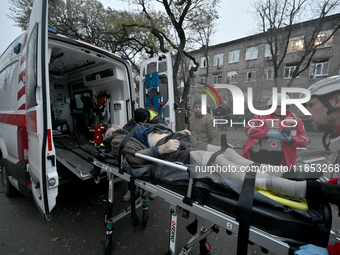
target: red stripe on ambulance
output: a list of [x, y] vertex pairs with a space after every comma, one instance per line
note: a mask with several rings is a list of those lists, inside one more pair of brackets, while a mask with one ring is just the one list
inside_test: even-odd
[[23, 48], [25, 48], [27, 44], [27, 40], [28, 34], [26, 33], [23, 45]]
[[52, 133], [51, 129], [48, 129], [47, 132], [48, 146], [48, 151], [52, 151]]
[[27, 131], [29, 131], [37, 133], [37, 118], [36, 111], [30, 111], [32, 112], [27, 112], [26, 114], [28, 125], [26, 127]]
[[18, 109], [19, 110], [25, 110], [26, 108], [25, 107], [25, 103], [21, 105]]
[[0, 114], [0, 122], [5, 123], [12, 125], [14, 125], [22, 127], [26, 127], [26, 118], [24, 114]]
[[25, 69], [19, 74], [19, 78], [18, 83], [20, 83], [23, 79], [23, 78], [25, 75], [26, 69]]
[[26, 58], [27, 54], [25, 53], [22, 57], [20, 61], [20, 67], [26, 60]]
[[25, 96], [25, 86], [24, 86], [19, 90], [18, 95], [18, 101], [24, 94]]

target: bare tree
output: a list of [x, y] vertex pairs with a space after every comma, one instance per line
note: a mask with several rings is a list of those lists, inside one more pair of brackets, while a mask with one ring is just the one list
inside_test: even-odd
[[7, 16], [12, 19], [13, 19], [16, 25], [17, 26], [24, 30], [28, 29], [29, 20], [31, 11], [33, 4], [33, 0], [11, 0], [12, 4], [12, 8], [11, 6], [10, 9], [12, 12], [12, 14]]
[[[107, 39], [108, 34], [105, 29], [110, 26], [108, 13], [100, 2], [95, 0], [75, 0], [71, 1], [67, 0], [55, 0], [49, 2], [48, 26], [57, 30], [61, 34], [66, 34], [70, 33], [79, 38], [102, 47], [106, 47], [105, 41], [106, 42], [110, 40], [115, 41], [113, 36]], [[30, 14], [34, 0], [11, 0], [12, 5], [10, 9], [12, 14], [8, 16], [15, 21], [16, 25], [20, 27], [24, 30], [28, 28]]]
[[[134, 66], [135, 70], [139, 71], [139, 67], [138, 62], [133, 61], [138, 53], [139, 57], [144, 55], [153, 56], [159, 52], [158, 40], [152, 35], [149, 29], [133, 28], [127, 29], [122, 25], [125, 23], [142, 23], [145, 18], [142, 13], [119, 11], [109, 8], [105, 9], [101, 2], [96, 0], [55, 0], [49, 2], [49, 7], [48, 24], [50, 28], [56, 29], [58, 33], [75, 37], [107, 49], [115, 53], [128, 56]], [[34, 0], [11, 0], [12, 5], [10, 9], [12, 12], [9, 17], [13, 19], [18, 27], [26, 30], [28, 26], [30, 14]], [[164, 24], [162, 15], [154, 14], [158, 27], [165, 31]]]
[[[207, 20], [207, 13], [212, 17], [214, 16], [205, 10], [213, 10], [218, 7], [219, 0], [159, 0], [155, 1], [147, 0], [129, 0], [141, 7], [140, 11], [127, 12], [114, 10], [109, 8], [105, 9], [99, 1], [95, 0], [75, 0], [71, 1], [61, 0], [54, 0], [49, 7], [49, 26], [56, 29], [63, 34], [67, 34], [70, 30], [76, 37], [107, 49], [113, 52], [118, 52], [126, 54], [138, 71], [138, 66], [134, 60], [136, 56], [152, 56], [164, 52], [171, 51], [173, 58], [173, 74], [175, 98], [181, 108], [185, 108], [188, 94], [190, 89], [190, 80], [199, 65], [194, 57], [188, 54], [198, 40], [193, 40], [197, 34], [192, 32], [194, 27], [190, 25], [194, 20], [198, 26], [200, 20], [202, 24]], [[11, 0], [12, 4], [12, 17], [18, 26], [26, 30], [29, 20], [29, 14], [32, 7], [33, 0]], [[191, 64], [186, 76], [182, 71], [184, 88], [178, 85], [178, 76], [180, 67], [187, 59], [191, 60], [193, 64]], [[158, 2], [162, 7], [162, 11], [155, 11], [150, 8], [149, 3]], [[182, 121], [177, 121], [178, 128], [182, 128], [181, 125]], [[184, 120], [184, 110], [183, 117], [178, 119]]]
[[[210, 5], [206, 5], [204, 9], [194, 9], [192, 17], [190, 24], [190, 33], [197, 35], [192, 37], [195, 43], [200, 46], [199, 50], [202, 54], [206, 61], [206, 77], [208, 81], [210, 67], [209, 60], [209, 46], [211, 45], [213, 37], [216, 32], [216, 21], [220, 18], [216, 10], [216, 6]], [[202, 19], [202, 13], [204, 13], [204, 19]]]
[[[259, 30], [266, 34], [266, 42], [270, 50], [272, 58], [271, 60], [274, 68], [274, 85], [278, 86], [279, 70], [283, 64], [290, 47], [297, 47], [298, 54], [295, 60], [295, 69], [292, 74], [287, 86], [291, 86], [297, 76], [298, 76], [310, 66], [313, 57], [318, 47], [325, 45], [328, 41], [332, 39], [333, 34], [340, 28], [340, 19], [330, 24], [327, 17], [340, 7], [340, 0], [323, 0], [319, 1], [307, 0], [262, 0], [252, 3], [254, 10], [255, 20], [258, 24]], [[299, 46], [293, 46], [291, 40], [292, 36], [297, 36], [293, 33], [300, 29], [304, 29], [304, 35], [303, 40]], [[301, 15], [309, 12], [308, 18], [313, 19], [307, 22], [303, 22], [304, 28], [298, 27], [295, 24], [301, 21]], [[327, 29], [333, 31], [324, 39], [317, 43], [316, 42], [320, 33]]]
[[[206, 10], [207, 8], [212, 6], [216, 7], [220, 0], [180, 0], [176, 1], [166, 0], [158, 0], [156, 1], [164, 8], [166, 16], [169, 20], [172, 26], [170, 33], [166, 33], [156, 27], [156, 23], [149, 11], [148, 4], [151, 2], [147, 0], [134, 0], [133, 2], [141, 6], [144, 14], [148, 22], [150, 31], [159, 41], [159, 46], [162, 52], [166, 52], [171, 51], [173, 56], [173, 79], [174, 83], [175, 99], [178, 103], [180, 109], [184, 109], [187, 104], [187, 99], [190, 89], [190, 83], [194, 73], [198, 68], [199, 65], [195, 58], [189, 54], [187, 49], [194, 41], [186, 35], [190, 33], [191, 23], [197, 15], [199, 13], [202, 22], [204, 22], [206, 17], [204, 12], [194, 12], [198, 10]], [[179, 111], [176, 117], [176, 125], [179, 130], [184, 128], [184, 121], [185, 111]], [[188, 60], [192, 62], [188, 71], [188, 75], [181, 75], [181, 84], [178, 83], [179, 79], [178, 78], [179, 74], [185, 70], [184, 65]], [[189, 67], [187, 63], [185, 67]], [[181, 86], [182, 83], [185, 86]]]

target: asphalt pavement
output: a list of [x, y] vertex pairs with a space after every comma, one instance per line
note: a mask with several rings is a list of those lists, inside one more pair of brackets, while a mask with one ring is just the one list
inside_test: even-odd
[[[31, 255], [55, 254], [72, 255], [104, 254], [105, 228], [103, 222], [103, 215], [106, 207], [108, 182], [104, 180], [99, 186], [91, 182], [75, 183], [73, 187], [61, 190], [58, 196], [56, 206], [51, 213], [52, 219], [47, 221], [41, 216], [32, 199], [19, 194], [13, 198], [8, 198], [0, 192], [0, 255], [20, 254]], [[124, 217], [114, 224], [113, 247], [111, 254], [122, 255], [158, 255], [167, 253], [169, 245], [169, 233], [170, 223], [169, 204], [159, 196], [156, 200], [149, 200], [149, 218], [145, 229], [140, 223], [136, 229], [131, 225], [129, 216]], [[213, 254], [236, 254], [236, 243], [237, 237], [233, 235], [229, 236], [222, 229], [218, 234], [214, 234], [209, 237], [209, 242], [212, 248]], [[181, 249], [191, 238], [185, 227], [194, 221], [194, 216], [190, 215], [189, 220], [179, 216], [177, 245], [176, 254], [180, 253]], [[117, 215], [130, 204], [121, 200], [126, 190], [126, 183], [118, 182], [115, 186], [115, 199], [113, 215]], [[249, 246], [249, 254], [261, 254], [261, 248], [257, 245]], [[189, 254], [199, 254], [199, 248], [196, 244]], [[213, 223], [203, 220], [202, 226], [208, 229]], [[143, 211], [139, 207], [136, 213], [140, 219]]]
[[[7, 198], [4, 193], [0, 193], [0, 255], [19, 254], [33, 255], [48, 254], [80, 255], [93, 254], [103, 254], [103, 243], [105, 239], [105, 228], [103, 222], [103, 214], [106, 207], [108, 182], [104, 180], [98, 185], [91, 180], [84, 182], [76, 182], [70, 187], [65, 187], [61, 189], [57, 198], [57, 204], [51, 214], [53, 220], [47, 221], [41, 216], [32, 199], [19, 194], [11, 198]], [[112, 254], [119, 254], [129, 255], [142, 254], [155, 255], [164, 254], [168, 251], [169, 241], [169, 229], [170, 223], [169, 204], [159, 196], [156, 200], [149, 201], [149, 219], [145, 229], [140, 223], [136, 229], [131, 225], [129, 215], [123, 218], [114, 224], [114, 234]], [[237, 235], [227, 235], [223, 229], [218, 234], [214, 234], [209, 237], [209, 241], [212, 248], [211, 254], [236, 254]], [[299, 150], [298, 154], [305, 159], [326, 155], [323, 148], [321, 140], [322, 135], [318, 133], [310, 133], [311, 143], [307, 150]], [[121, 200], [126, 191], [126, 183], [120, 181], [115, 186], [114, 216], [120, 212], [130, 204]], [[179, 218], [178, 242], [177, 255], [181, 248], [191, 237], [185, 229], [194, 219], [192, 214], [189, 219]], [[238, 147], [243, 145], [246, 139], [243, 129], [230, 129], [219, 133], [227, 133], [229, 143]], [[340, 241], [340, 225], [336, 210], [333, 206], [333, 224], [329, 244]], [[264, 254], [258, 245], [249, 245], [248, 254]], [[190, 254], [200, 254], [197, 245], [191, 250]], [[208, 221], [203, 221], [203, 226], [208, 229], [212, 223]], [[142, 213], [141, 208], [137, 208], [137, 215], [141, 218]], [[240, 154], [243, 150], [236, 149]]]

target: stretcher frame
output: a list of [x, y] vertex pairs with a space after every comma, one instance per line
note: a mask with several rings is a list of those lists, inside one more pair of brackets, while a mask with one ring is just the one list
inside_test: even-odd
[[[177, 220], [180, 210], [194, 214], [196, 219], [202, 218], [214, 223], [212, 227], [201, 236], [198, 231], [200, 226], [198, 224], [196, 233], [182, 249], [180, 255], [188, 254], [192, 246], [214, 232], [218, 232], [219, 228], [225, 229], [228, 235], [232, 233], [238, 235], [240, 223], [233, 217], [216, 210], [208, 206], [199, 204], [198, 202], [193, 201], [191, 205], [186, 202], [184, 196], [166, 188], [143, 180], [135, 179], [134, 182], [136, 186], [145, 191], [153, 193], [162, 198], [170, 204], [170, 212], [171, 216], [170, 225], [171, 230], [173, 220], [177, 225]], [[250, 225], [249, 232], [249, 243], [253, 243], [257, 244], [263, 249], [275, 252], [276, 254], [283, 255], [292, 254], [292, 249], [288, 243], [295, 244], [299, 246], [305, 243], [271, 234]], [[131, 175], [126, 173], [122, 173], [118, 167], [103, 163], [94, 158], [92, 164], [97, 167], [106, 172], [109, 180], [109, 189], [108, 200], [113, 205], [114, 193], [114, 184], [118, 178], [130, 182]], [[188, 171], [187, 167], [182, 165], [147, 156], [139, 153], [129, 152], [129, 154], [160, 164], [163, 164], [184, 171]], [[177, 226], [173, 231], [169, 231], [169, 249], [167, 254], [171, 255], [175, 254], [176, 248]], [[109, 221], [113, 223], [131, 212], [126, 208], [121, 214]], [[193, 180], [191, 177], [189, 181], [187, 197], [191, 196]], [[141, 206], [141, 200], [136, 199], [136, 208]]]

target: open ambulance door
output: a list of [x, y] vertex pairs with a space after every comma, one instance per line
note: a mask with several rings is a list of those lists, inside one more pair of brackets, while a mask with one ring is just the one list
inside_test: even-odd
[[26, 97], [26, 127], [28, 134], [28, 156], [29, 160], [28, 169], [31, 179], [32, 191], [33, 197], [39, 209], [47, 221], [51, 219], [50, 212], [55, 205], [58, 192], [58, 176], [56, 166], [56, 162], [55, 151], [52, 138], [51, 113], [50, 106], [48, 66], [50, 53], [48, 51], [48, 27], [47, 23], [48, 7], [48, 0], [35, 0], [30, 17], [27, 42], [26, 63], [25, 91]]
[[171, 53], [167, 52], [157, 57], [151, 58], [142, 62], [140, 71], [141, 75], [141, 80], [140, 84], [139, 93], [140, 107], [149, 108], [156, 110], [161, 117], [164, 124], [171, 128], [174, 132], [176, 130], [175, 123], [175, 105], [174, 98], [173, 77]]

